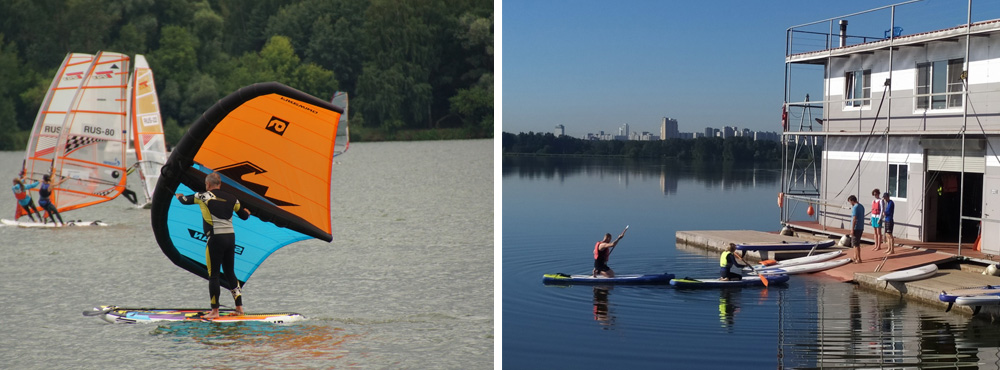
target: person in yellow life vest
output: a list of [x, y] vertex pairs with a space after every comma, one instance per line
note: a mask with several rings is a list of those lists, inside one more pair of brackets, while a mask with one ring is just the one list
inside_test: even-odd
[[720, 280], [726, 281], [733, 280], [742, 280], [742, 274], [730, 272], [730, 269], [734, 266], [741, 268], [746, 267], [736, 262], [736, 255], [734, 254], [736, 247], [735, 243], [730, 243], [728, 249], [724, 251], [720, 257]]

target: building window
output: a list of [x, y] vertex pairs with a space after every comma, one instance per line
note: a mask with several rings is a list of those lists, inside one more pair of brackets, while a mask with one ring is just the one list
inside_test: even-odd
[[845, 92], [846, 90], [845, 102], [845, 106], [852, 107], [869, 106], [871, 95], [871, 70], [848, 71], [845, 76], [846, 83]]
[[898, 198], [906, 198], [908, 173], [908, 164], [889, 164], [889, 177], [888, 190], [893, 197]]
[[962, 85], [963, 59], [953, 59], [949, 60], [917, 64], [917, 77], [916, 108], [921, 109], [941, 109], [962, 107], [963, 101], [963, 89]]

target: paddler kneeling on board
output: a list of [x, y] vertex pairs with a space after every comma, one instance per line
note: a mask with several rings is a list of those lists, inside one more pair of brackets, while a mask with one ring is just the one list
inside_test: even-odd
[[624, 236], [628, 228], [627, 228], [612, 242], [610, 233], [606, 233], [603, 239], [595, 244], [594, 255], [595, 260], [594, 262], [593, 277], [601, 276], [610, 278], [614, 277], [614, 272], [607, 264], [608, 259], [615, 246]]
[[735, 254], [736, 246], [734, 243], [730, 243], [728, 249], [721, 254], [720, 261], [720, 280], [725, 281], [733, 281], [742, 280], [742, 274], [734, 273], [730, 271], [733, 266], [741, 268], [746, 267], [736, 262], [737, 255]]
[[219, 304], [221, 268], [225, 270], [229, 285], [234, 287], [231, 292], [235, 301], [235, 314], [243, 315], [242, 295], [238, 280], [233, 273], [234, 269], [235, 249], [235, 235], [231, 220], [234, 211], [241, 219], [246, 220], [250, 215], [250, 211], [246, 208], [242, 207], [238, 199], [233, 195], [221, 190], [221, 179], [218, 173], [213, 172], [206, 176], [205, 181], [206, 191], [192, 195], [174, 194], [181, 203], [186, 205], [197, 204], [202, 208], [204, 234], [208, 235], [206, 251], [209, 266], [211, 307], [211, 313], [201, 317], [205, 319], [212, 319], [219, 318]]

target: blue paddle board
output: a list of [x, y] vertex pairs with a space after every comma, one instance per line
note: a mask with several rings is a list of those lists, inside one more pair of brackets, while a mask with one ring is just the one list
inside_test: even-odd
[[595, 277], [591, 275], [572, 275], [557, 273], [555, 274], [544, 274], [542, 281], [545, 284], [587, 284], [591, 285], [612, 284], [628, 285], [629, 284], [637, 285], [644, 284], [668, 284], [676, 275], [667, 273], [659, 274], [621, 274], [610, 278], [601, 276]]

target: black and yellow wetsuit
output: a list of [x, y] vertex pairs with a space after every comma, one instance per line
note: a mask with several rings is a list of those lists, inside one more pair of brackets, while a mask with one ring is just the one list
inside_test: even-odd
[[239, 282], [234, 273], [235, 245], [235, 236], [231, 218], [234, 212], [242, 219], [246, 220], [250, 216], [246, 209], [242, 207], [236, 197], [219, 189], [190, 195], [181, 196], [179, 200], [183, 205], [198, 204], [202, 210], [204, 232], [208, 238], [206, 248], [206, 264], [209, 268], [209, 275], [211, 306], [214, 309], [219, 307], [220, 282], [221, 270], [225, 270], [225, 277], [230, 286], [235, 287], [232, 290], [236, 306], [242, 306], [242, 297], [240, 291]]

